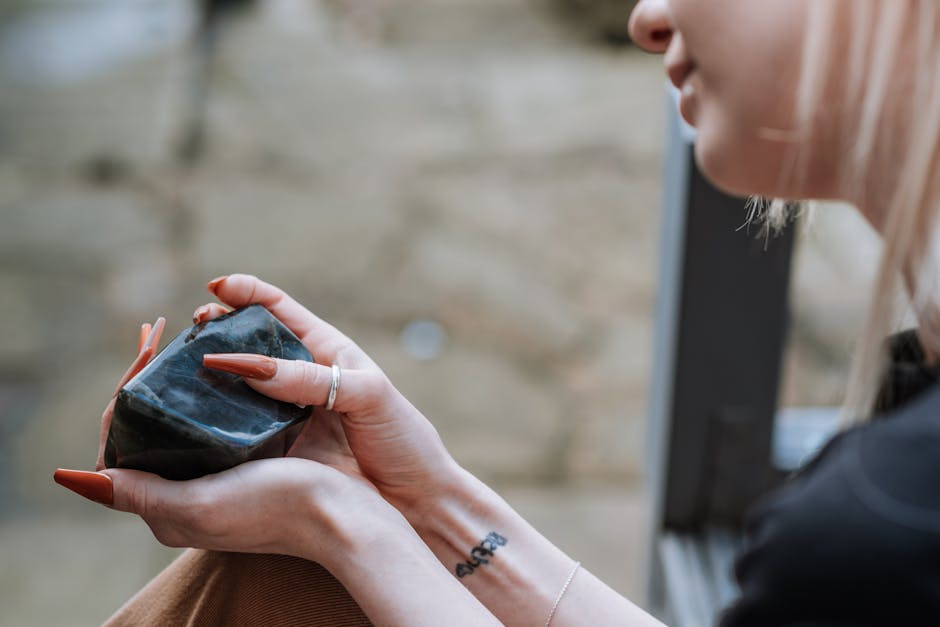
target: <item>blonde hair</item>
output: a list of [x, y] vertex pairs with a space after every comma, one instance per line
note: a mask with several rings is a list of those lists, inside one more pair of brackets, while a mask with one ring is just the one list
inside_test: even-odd
[[[885, 339], [898, 319], [898, 296], [903, 286], [918, 324], [918, 335], [927, 355], [940, 356], [940, 240], [937, 236], [937, 214], [940, 209], [940, 9], [936, 0], [832, 0], [808, 3], [809, 20], [796, 103], [796, 126], [799, 138], [813, 137], [833, 83], [844, 90], [844, 102], [858, 104], [857, 110], [843, 112], [838, 128], [825, 130], [839, 142], [844, 159], [841, 170], [843, 188], [866, 198], [888, 198], [884, 206], [866, 208], [879, 212], [884, 245], [864, 328], [853, 358], [843, 411], [844, 427], [868, 419], [871, 414], [885, 364]], [[793, 204], [775, 200], [768, 205], [752, 204], [752, 214], [763, 214], [764, 229], [779, 229], [791, 219]], [[806, 176], [809, 159], [806, 150], [796, 149], [782, 177]], [[886, 184], [878, 170], [889, 164], [898, 175], [887, 195], [877, 186]], [[833, 41], [838, 19], [851, 19], [848, 41]], [[908, 90], [897, 93], [899, 79]], [[892, 123], [884, 121], [893, 114]], [[808, 142], [796, 142], [805, 148]]]
[[[940, 354], [940, 327], [936, 305], [940, 292], [936, 243], [937, 211], [940, 206], [940, 70], [940, 11], [935, 0], [850, 0], [850, 39], [847, 43], [848, 66], [845, 79], [846, 101], [861, 105], [841, 134], [846, 161], [842, 170], [845, 189], [868, 191], [881, 166], [896, 163], [898, 174], [885, 207], [868, 208], [881, 213], [884, 245], [866, 321], [852, 363], [844, 407], [844, 424], [852, 424], [870, 417], [885, 363], [885, 339], [897, 317], [898, 286], [905, 287], [918, 323], [918, 335], [927, 354]], [[825, 49], [833, 43], [829, 35], [834, 32], [839, 2], [811, 2], [809, 29], [797, 108], [798, 123], [812, 125], [811, 112], [818, 110], [826, 76], [831, 76], [836, 55]], [[911, 86], [910, 93], [892, 93], [892, 75], [906, 65]], [[883, 122], [891, 107], [900, 107], [901, 127]], [[912, 47], [905, 48], [905, 39], [914, 35]]]

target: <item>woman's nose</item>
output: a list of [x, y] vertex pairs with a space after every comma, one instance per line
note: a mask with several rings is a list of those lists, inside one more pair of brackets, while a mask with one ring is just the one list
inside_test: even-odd
[[632, 11], [629, 22], [629, 32], [632, 39], [639, 47], [648, 52], [662, 54], [667, 50], [673, 34], [673, 26], [671, 22], [666, 0], [640, 0]]

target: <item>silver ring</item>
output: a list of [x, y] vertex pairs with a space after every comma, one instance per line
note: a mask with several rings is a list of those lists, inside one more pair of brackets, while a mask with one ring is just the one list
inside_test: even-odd
[[339, 387], [341, 383], [341, 370], [335, 363], [331, 367], [331, 383], [327, 401], [325, 408], [328, 412], [333, 409]]

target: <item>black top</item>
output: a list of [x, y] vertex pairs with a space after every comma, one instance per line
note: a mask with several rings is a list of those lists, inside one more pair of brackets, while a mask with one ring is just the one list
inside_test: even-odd
[[741, 598], [721, 616], [721, 627], [818, 627], [940, 625], [940, 387], [937, 383], [940, 368], [925, 366], [919, 344], [911, 331], [891, 338], [891, 363], [876, 405], [882, 413], [878, 419], [839, 434], [791, 481], [759, 502], [747, 518], [745, 551], [736, 563], [735, 574], [741, 588]]

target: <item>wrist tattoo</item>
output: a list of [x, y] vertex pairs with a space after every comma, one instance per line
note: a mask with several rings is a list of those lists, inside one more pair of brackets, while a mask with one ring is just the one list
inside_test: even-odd
[[473, 573], [477, 567], [490, 563], [488, 557], [492, 557], [498, 548], [507, 545], [508, 539], [495, 532], [490, 532], [480, 543], [471, 550], [469, 559], [456, 565], [455, 571], [458, 578], [462, 578]]

